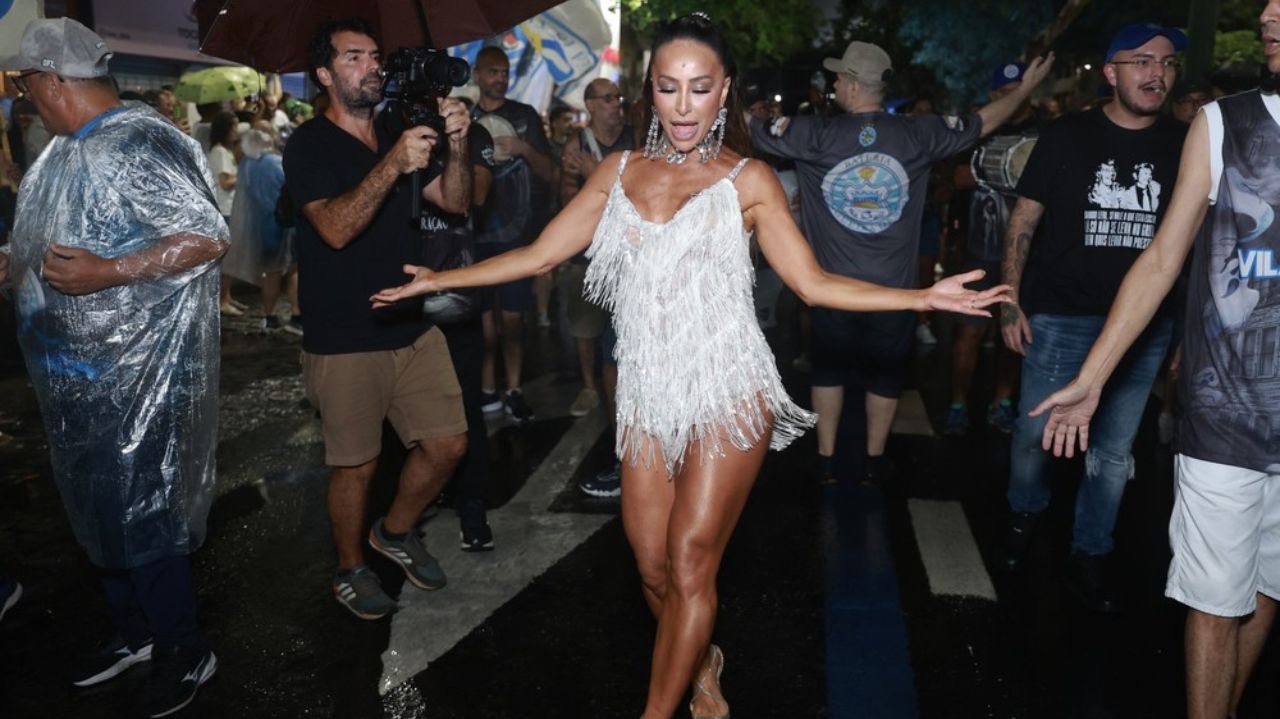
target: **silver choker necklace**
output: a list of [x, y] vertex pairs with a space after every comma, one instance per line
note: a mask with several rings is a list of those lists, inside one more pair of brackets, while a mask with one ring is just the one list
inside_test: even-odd
[[719, 148], [718, 143], [713, 149], [713, 135], [709, 132], [692, 150], [687, 152], [678, 150], [663, 137], [663, 143], [660, 153], [664, 153], [664, 159], [668, 164], [677, 165], [684, 164], [695, 149], [698, 154], [700, 163], [704, 164], [718, 156]]

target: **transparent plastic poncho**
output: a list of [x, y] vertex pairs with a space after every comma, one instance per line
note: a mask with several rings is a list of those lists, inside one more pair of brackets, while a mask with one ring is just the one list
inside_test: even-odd
[[[293, 228], [281, 228], [275, 218], [276, 204], [285, 181], [281, 155], [274, 152], [248, 151], [254, 144], [247, 135], [243, 143], [246, 148], [246, 156], [238, 164], [236, 194], [230, 221], [232, 244], [222, 262], [222, 273], [259, 286], [264, 285], [264, 273], [285, 273], [290, 263]], [[264, 314], [271, 314], [270, 308], [264, 308]]]
[[[19, 339], [47, 429], [55, 478], [76, 537], [95, 565], [111, 568], [133, 567], [196, 549], [202, 542], [214, 488], [219, 359], [218, 276], [216, 259], [181, 272], [158, 275], [129, 264], [136, 253], [181, 236], [181, 242], [225, 245], [229, 233], [212, 200], [212, 181], [199, 145], [147, 107], [129, 107], [103, 117], [82, 136], [56, 136], [25, 176], [20, 187], [11, 249]], [[42, 258], [52, 243], [81, 248], [141, 271], [128, 283], [80, 296], [66, 295], [52, 288], [41, 276]]]

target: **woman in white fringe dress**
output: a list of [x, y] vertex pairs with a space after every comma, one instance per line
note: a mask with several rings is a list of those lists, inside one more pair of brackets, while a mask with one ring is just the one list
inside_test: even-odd
[[646, 602], [659, 622], [643, 719], [670, 718], [690, 687], [694, 719], [730, 716], [718, 683], [725, 657], [710, 641], [717, 607], [715, 574], [768, 448], [781, 449], [813, 425], [816, 416], [798, 407], [785, 392], [754, 313], [748, 237], [753, 231], [770, 265], [806, 303], [850, 311], [939, 310], [988, 315], [983, 308], [1008, 299], [1006, 285], [977, 293], [962, 286], [981, 277], [980, 271], [949, 278], [926, 290], [892, 289], [823, 272], [792, 219], [783, 190], [768, 165], [744, 157], [750, 146], [734, 82], [736, 68], [725, 40], [706, 17], [695, 13], [663, 25], [656, 34], [644, 93], [652, 116], [644, 155], [610, 154], [534, 243], [464, 269], [440, 273], [407, 264], [410, 283], [378, 292], [371, 300], [378, 307], [413, 296], [456, 288], [497, 284], [549, 271], [585, 248], [592, 260], [585, 283], [590, 297], [612, 311], [618, 336], [617, 447], [622, 463], [622, 512], [624, 527], [636, 557]]

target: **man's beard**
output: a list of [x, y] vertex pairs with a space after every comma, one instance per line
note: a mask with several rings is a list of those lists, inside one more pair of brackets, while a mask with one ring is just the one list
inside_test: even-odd
[[339, 98], [344, 108], [355, 114], [369, 114], [382, 100], [381, 84], [380, 79], [376, 87], [366, 81], [377, 76], [371, 75], [362, 79], [360, 83], [353, 86], [348, 86], [338, 81]]
[[1128, 111], [1137, 116], [1147, 117], [1160, 114], [1164, 104], [1163, 95], [1161, 100], [1152, 107], [1143, 104], [1142, 86], [1133, 88], [1133, 91], [1123, 91], [1116, 87], [1115, 100], [1123, 105]]

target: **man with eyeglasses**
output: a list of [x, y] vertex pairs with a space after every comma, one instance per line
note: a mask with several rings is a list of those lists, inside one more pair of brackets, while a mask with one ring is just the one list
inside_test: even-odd
[[1105, 327], [1075, 380], [1040, 404], [1036, 412], [1052, 411], [1044, 433], [1044, 444], [1070, 457], [1078, 440], [1087, 451], [1093, 435], [1089, 428], [1100, 420], [1098, 398], [1124, 352], [1173, 287], [1185, 259], [1194, 245], [1188, 278], [1181, 395], [1183, 408], [1175, 450], [1175, 501], [1168, 528], [1173, 557], [1168, 570], [1165, 595], [1189, 607], [1184, 631], [1188, 719], [1235, 718], [1248, 682], [1268, 641], [1280, 598], [1280, 467], [1277, 456], [1280, 416], [1276, 337], [1280, 327], [1280, 272], [1272, 260], [1280, 249], [1280, 227], [1274, 221], [1280, 206], [1275, 159], [1280, 152], [1280, 0], [1270, 0], [1260, 14], [1261, 38], [1269, 72], [1258, 91], [1243, 92], [1208, 104], [1192, 120], [1170, 209], [1153, 241], [1125, 277]]
[[[1179, 30], [1154, 24], [1131, 24], [1119, 29], [1107, 50], [1103, 72], [1116, 98], [1100, 108], [1061, 117], [1044, 129], [1017, 186], [1017, 199], [1008, 224], [1002, 273], [1018, 302], [1002, 305], [1002, 334], [1009, 349], [1023, 356], [1019, 413], [1013, 429], [1008, 497], [1011, 510], [1005, 559], [1010, 570], [1021, 567], [1034, 526], [1050, 502], [1050, 457], [1040, 446], [1046, 418], [1028, 416], [1030, 409], [1071, 380], [1100, 331], [1123, 277], [1152, 237], [1169, 204], [1163, 194], [1175, 186], [1185, 126], [1160, 113], [1177, 75], [1176, 53], [1186, 48], [1188, 39]], [[1171, 339], [1172, 315], [1166, 305], [1126, 356], [1106, 392], [1094, 427], [1075, 504], [1073, 537], [1065, 582], [1070, 595], [1091, 610], [1117, 611], [1121, 604], [1108, 577], [1114, 529], [1124, 489], [1135, 468], [1130, 452], [1150, 390]]]
[[136, 706], [143, 716], [165, 716], [186, 706], [218, 667], [216, 659], [198, 624], [190, 556], [203, 542], [214, 488], [219, 359], [218, 262], [228, 247], [228, 229], [214, 202], [212, 179], [199, 145], [148, 106], [122, 106], [107, 66], [112, 54], [100, 37], [72, 19], [33, 20], [26, 27], [16, 55], [0, 59], [0, 70], [20, 70], [14, 80], [55, 136], [22, 180], [10, 257], [0, 253], [0, 282], [14, 284], [19, 339], [48, 434], [55, 479], [74, 534], [98, 572], [116, 632], [115, 641], [71, 664], [71, 682], [81, 688], [107, 682], [138, 662], [152, 665]]

